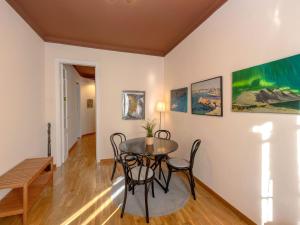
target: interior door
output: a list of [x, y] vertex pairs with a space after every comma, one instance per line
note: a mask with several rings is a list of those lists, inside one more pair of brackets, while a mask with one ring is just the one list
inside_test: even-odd
[[64, 65], [63, 68], [63, 106], [64, 114], [63, 112], [64, 122], [64, 143], [63, 162], [67, 159], [69, 151], [74, 145], [80, 137], [80, 86], [77, 80], [77, 77], [73, 75], [72, 70], [69, 70], [69, 65]]
[[77, 108], [76, 113], [77, 120], [76, 118], [77, 124], [76, 122], [77, 126], [77, 138], [80, 138], [81, 136], [81, 128], [80, 126], [81, 122], [80, 117], [81, 103], [80, 90], [80, 86], [78, 82], [76, 82], [76, 110]]
[[67, 82], [68, 84], [67, 72], [65, 68], [63, 66], [63, 115], [64, 129], [63, 134], [64, 132], [64, 150], [63, 148], [64, 153], [63, 162], [67, 159], [68, 153], [68, 148], [69, 144], [68, 137], [69, 136], [68, 133], [68, 106], [67, 108], [68, 100], [68, 87]]
[[71, 74], [67, 74], [67, 114], [68, 134], [68, 149], [71, 149], [73, 145], [77, 142], [79, 131], [78, 133], [79, 128], [78, 109], [78, 84], [75, 77], [70, 73]]

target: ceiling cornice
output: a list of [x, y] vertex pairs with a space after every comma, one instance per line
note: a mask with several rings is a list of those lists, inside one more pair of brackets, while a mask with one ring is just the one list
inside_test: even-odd
[[165, 56], [165, 53], [160, 51], [156, 51], [147, 49], [128, 47], [119, 45], [109, 45], [86, 42], [70, 39], [54, 37], [46, 36], [42, 39], [47, 42], [54, 43], [64, 44], [77, 46], [91, 48], [114, 51], [132, 53], [143, 54], [147, 55], [160, 56]]

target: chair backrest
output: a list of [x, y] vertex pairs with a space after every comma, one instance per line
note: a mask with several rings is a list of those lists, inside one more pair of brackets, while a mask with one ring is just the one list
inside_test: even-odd
[[194, 141], [191, 149], [190, 160], [190, 167], [193, 168], [194, 163], [194, 159], [197, 152], [201, 143], [201, 141], [202, 140], [198, 139]]
[[120, 154], [119, 147], [118, 147], [120, 143], [126, 141], [126, 136], [122, 133], [113, 133], [110, 137], [110, 142], [111, 142], [114, 154], [115, 161], [119, 156]]
[[166, 130], [158, 130], [154, 133], [154, 137], [162, 139], [170, 140], [171, 139], [171, 135], [170, 131]]
[[[137, 184], [141, 183], [142, 184], [144, 180], [145, 181], [148, 176], [150, 167], [151, 167], [151, 160], [149, 156], [145, 155], [135, 155], [128, 153], [122, 153], [121, 156], [122, 163], [125, 179], [126, 182], [133, 181], [137, 183]], [[132, 157], [135, 157], [135, 160], [132, 159]]]

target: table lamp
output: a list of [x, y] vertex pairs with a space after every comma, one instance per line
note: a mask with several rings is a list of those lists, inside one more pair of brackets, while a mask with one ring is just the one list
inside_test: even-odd
[[165, 103], [161, 101], [159, 102], [158, 102], [156, 106], [156, 110], [160, 113], [160, 118], [159, 127], [159, 131], [161, 128], [161, 116], [162, 112], [165, 112], [166, 106], [165, 108]]

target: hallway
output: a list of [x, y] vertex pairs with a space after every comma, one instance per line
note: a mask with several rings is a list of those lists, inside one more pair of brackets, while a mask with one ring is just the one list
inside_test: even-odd
[[[55, 171], [54, 182], [53, 188], [49, 187], [43, 192], [40, 198], [29, 212], [29, 225], [36, 225], [101, 225], [107, 224], [114, 225], [130, 225], [145, 224], [144, 217], [137, 217], [126, 214], [122, 220], [120, 217], [120, 210], [111, 202], [110, 193], [111, 183], [110, 178], [112, 170], [112, 164], [111, 160], [106, 160], [100, 165], [96, 163], [96, 152], [95, 154], [96, 139], [95, 135], [88, 135], [81, 138], [73, 149], [64, 165]], [[159, 225], [167, 224], [174, 225], [193, 225], [200, 224], [205, 225], [246, 224], [229, 209], [224, 206], [220, 201], [215, 198], [201, 187], [197, 184], [197, 199], [195, 202], [191, 197], [185, 207], [177, 212], [164, 217], [151, 218], [150, 224]], [[21, 225], [21, 217], [0, 218], [0, 225]], [[118, 168], [115, 178], [121, 174], [121, 167]]]

